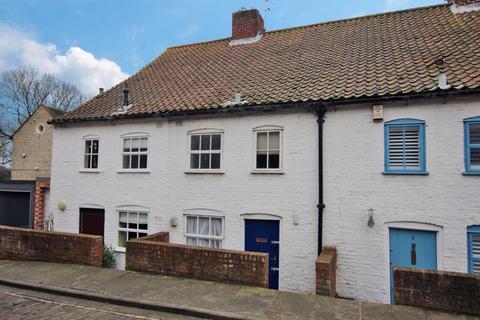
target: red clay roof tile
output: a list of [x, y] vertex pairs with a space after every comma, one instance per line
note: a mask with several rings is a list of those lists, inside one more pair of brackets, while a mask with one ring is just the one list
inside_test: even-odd
[[[281, 30], [266, 32], [258, 42], [243, 45], [229, 46], [230, 38], [202, 43], [169, 48], [165, 52], [128, 79], [131, 107], [126, 114], [136, 116], [177, 111], [191, 111], [227, 107], [226, 103], [234, 101], [234, 95], [238, 92], [251, 105], [312, 101], [324, 101], [427, 92], [436, 86], [439, 74], [445, 71], [449, 83], [455, 88], [475, 89], [480, 87], [480, 12], [453, 14], [448, 6], [441, 5]], [[56, 121], [69, 121], [110, 118], [123, 103], [122, 83], [88, 101], [78, 109], [59, 117]], [[442, 57], [445, 63], [440, 67], [435, 61]], [[230, 103], [229, 108], [237, 107]]]

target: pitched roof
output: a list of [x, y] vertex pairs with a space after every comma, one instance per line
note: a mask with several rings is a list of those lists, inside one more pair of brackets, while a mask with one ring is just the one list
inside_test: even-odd
[[[448, 5], [435, 6], [388, 13], [267, 32], [255, 43], [233, 46], [229, 45], [230, 38], [170, 48], [127, 80], [130, 92], [131, 107], [123, 117], [147, 116], [167, 112], [228, 108], [239, 106], [227, 102], [234, 101], [234, 94], [239, 92], [246, 105], [278, 104], [292, 102], [315, 101], [329, 101], [421, 93], [437, 89], [439, 73], [445, 72], [452, 91], [480, 89], [480, 11], [453, 15]], [[59, 118], [55, 122], [115, 118], [112, 114], [123, 104], [123, 82], [93, 98], [77, 109]], [[441, 57], [445, 63], [437, 63]]]

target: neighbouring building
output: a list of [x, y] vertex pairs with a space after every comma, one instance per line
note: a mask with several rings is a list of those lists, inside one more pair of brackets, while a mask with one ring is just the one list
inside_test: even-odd
[[266, 252], [270, 254], [270, 287], [285, 290], [311, 292], [315, 290], [315, 262], [323, 246], [337, 247], [336, 287], [338, 296], [389, 303], [391, 265], [480, 273], [480, 93], [480, 1], [458, 1], [440, 5], [266, 32], [258, 10], [243, 10], [233, 13], [232, 37], [170, 48], [132, 77], [94, 98], [76, 110], [53, 120], [54, 129], [50, 210], [54, 214], [55, 230], [103, 235], [106, 243], [122, 253], [127, 240], [160, 231], [169, 231], [171, 243]]
[[11, 176], [11, 180], [35, 180], [39, 177], [50, 177], [51, 167], [52, 143], [52, 134], [53, 130], [51, 125], [46, 122], [62, 115], [66, 112], [58, 109], [41, 105], [35, 111], [17, 130], [13, 136], [13, 144]]

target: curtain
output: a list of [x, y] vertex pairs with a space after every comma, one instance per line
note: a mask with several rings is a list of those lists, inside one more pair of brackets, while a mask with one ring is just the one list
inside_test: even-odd
[[207, 217], [199, 217], [199, 223], [198, 234], [203, 235], [209, 235], [209, 218]]
[[139, 222], [139, 229], [143, 229], [144, 230], [148, 229], [148, 214], [146, 213], [139, 213], [138, 224]]
[[187, 217], [187, 226], [186, 231], [187, 229], [187, 234], [196, 234], [197, 232], [197, 218], [195, 217]]
[[119, 215], [119, 227], [124, 228], [128, 227], [127, 226], [127, 212], [120, 212]]
[[257, 150], [266, 150], [267, 148], [267, 133], [265, 132], [260, 132], [258, 133], [257, 134]]
[[211, 235], [216, 236], [222, 236], [222, 219], [218, 218], [212, 218], [211, 221], [211, 226], [212, 230]]

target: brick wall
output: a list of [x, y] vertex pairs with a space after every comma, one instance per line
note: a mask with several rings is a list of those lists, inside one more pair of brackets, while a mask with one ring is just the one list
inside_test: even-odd
[[395, 304], [423, 307], [454, 312], [466, 313], [480, 315], [480, 277], [465, 273], [399, 268], [394, 270], [394, 284]]
[[45, 195], [46, 191], [50, 189], [50, 183], [49, 179], [39, 178], [35, 184], [35, 199], [33, 223], [33, 228], [36, 230], [43, 230], [45, 206]]
[[263, 287], [268, 287], [268, 254], [251, 252], [195, 247], [177, 244], [171, 244], [163, 242], [155, 242], [159, 239], [165, 240], [165, 234], [160, 236], [154, 235], [149, 239], [141, 238], [127, 242], [126, 253], [126, 270], [148, 272], [172, 276], [177, 276], [202, 280], [224, 282]]
[[0, 259], [21, 260], [32, 260], [54, 262], [82, 264], [96, 266], [102, 266], [103, 240], [101, 236], [83, 235], [67, 233], [51, 232], [42, 231], [0, 226]]
[[157, 232], [159, 233], [152, 234], [141, 238], [141, 241], [148, 241], [165, 243], [169, 243], [169, 232]]
[[322, 251], [316, 262], [316, 293], [319, 295], [334, 297], [336, 296], [336, 264], [337, 256], [335, 247], [325, 247]]

